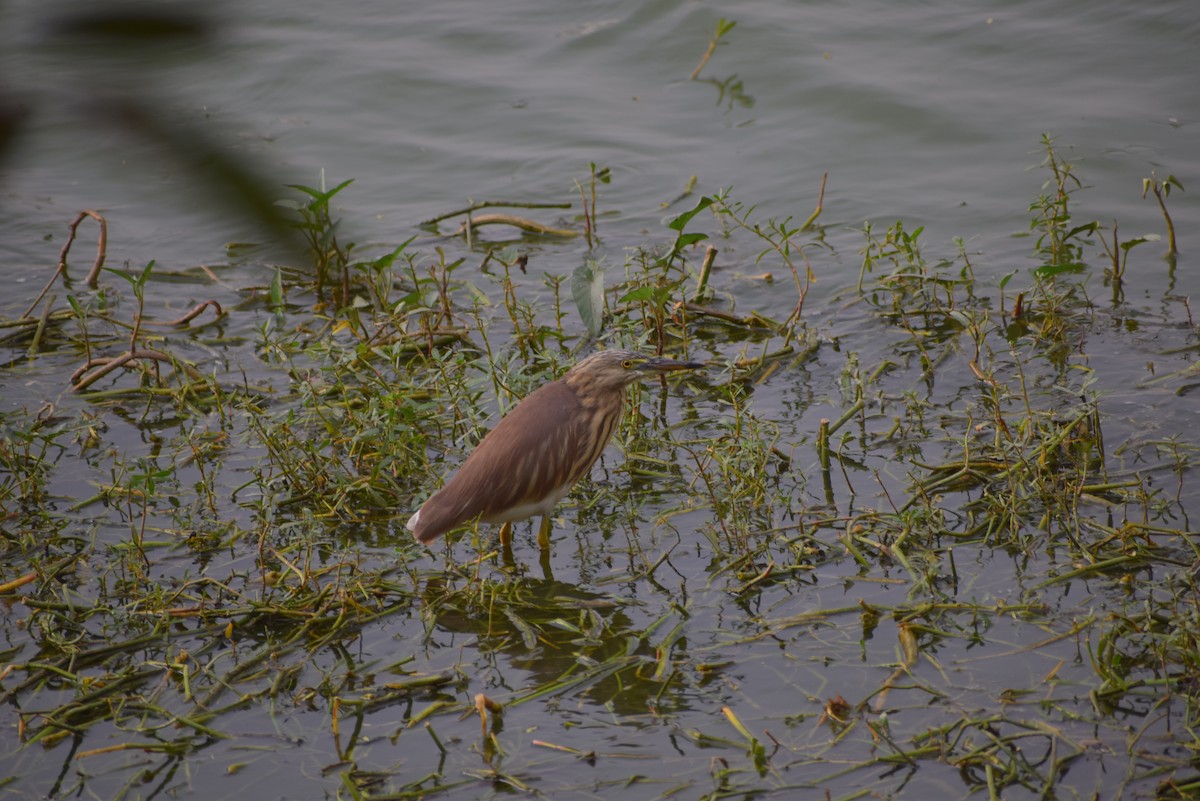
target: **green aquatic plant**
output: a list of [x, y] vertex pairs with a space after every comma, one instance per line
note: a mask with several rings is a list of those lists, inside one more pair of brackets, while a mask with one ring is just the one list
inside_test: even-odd
[[699, 62], [690, 75], [688, 80], [696, 80], [706, 64], [713, 54], [723, 38], [737, 25], [736, 21], [728, 20], [724, 18], [719, 18], [713, 35], [708, 44], [706, 49]]
[[1153, 193], [1162, 213], [1168, 234], [1168, 249], [1166, 255], [1173, 258], [1178, 252], [1175, 228], [1173, 221], [1167, 209], [1166, 202], [1173, 187], [1179, 191], [1183, 192], [1183, 186], [1175, 176], [1170, 174], [1163, 178], [1159, 178], [1156, 172], [1152, 172], [1150, 177], [1143, 179], [1142, 198], [1146, 197], [1147, 193]]
[[[1084, 795], [1118, 775], [1116, 793], [1186, 797], [1194, 788], [1198, 541], [1189, 523], [1196, 442], [1171, 414], [1196, 379], [1183, 320], [1155, 329], [1154, 371], [1136, 389], [1105, 347], [1137, 344], [1137, 311], [1089, 303], [1087, 261], [1123, 245], [1114, 228], [1075, 229], [1076, 170], [1056, 146], [1045, 167], [1049, 181], [1030, 212], [1034, 261], [995, 283], [960, 239], [941, 246], [920, 223], [868, 224], [856, 235], [709, 194], [627, 249], [623, 264], [569, 246], [589, 273], [526, 273], [559, 239], [488, 246], [476, 239], [410, 240], [375, 259], [313, 228], [330, 258], [327, 278], [283, 264], [105, 272], [95, 291], [57, 283], [9, 332], [17, 354], [3, 372], [7, 399], [38, 393], [86, 358], [150, 347], [187, 356], [196, 371], [57, 394], [54, 403], [0, 411], [0, 589], [8, 609], [0, 655], [0, 697], [12, 711], [2, 787], [51, 795], [181, 794], [227, 775], [266, 776], [285, 746], [327, 788], [360, 797], [476, 797], [481, 790], [563, 797], [887, 794], [934, 773], [966, 794]], [[541, 559], [520, 535], [506, 554], [484, 526], [451, 538], [444, 550], [417, 547], [403, 522], [506, 409], [596, 345], [662, 348], [711, 362], [687, 387], [636, 389], [607, 451], [556, 513], [563, 546]], [[190, 311], [158, 328], [148, 311], [186, 285]], [[1144, 250], [1123, 249], [1120, 267], [1128, 285]], [[784, 298], [765, 273], [792, 275]], [[1043, 266], [1076, 261], [1086, 269], [1037, 273]], [[48, 300], [54, 291], [69, 298], [65, 317]]]
[[293, 210], [300, 219], [294, 223], [307, 244], [315, 275], [317, 297], [323, 299], [327, 290], [333, 290], [336, 305], [349, 304], [350, 292], [350, 266], [354, 243], [339, 243], [338, 236], [339, 221], [333, 217], [331, 203], [336, 196], [352, 183], [352, 179], [344, 181], [331, 189], [326, 186], [323, 171], [320, 184], [317, 188], [296, 184], [289, 186], [308, 197], [307, 202], [285, 201], [281, 202]]

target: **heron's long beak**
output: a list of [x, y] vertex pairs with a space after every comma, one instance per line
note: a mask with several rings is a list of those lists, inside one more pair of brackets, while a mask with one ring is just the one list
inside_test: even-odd
[[648, 358], [636, 368], [639, 370], [650, 373], [661, 373], [704, 368], [706, 364], [699, 362], [683, 361], [661, 358]]

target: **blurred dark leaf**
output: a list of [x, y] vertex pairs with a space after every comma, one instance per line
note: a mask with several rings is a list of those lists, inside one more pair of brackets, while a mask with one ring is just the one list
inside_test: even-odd
[[210, 37], [214, 28], [208, 18], [178, 10], [167, 10], [158, 5], [146, 5], [102, 8], [60, 17], [51, 21], [50, 32], [53, 36], [77, 39], [143, 41], [158, 44], [165, 40], [203, 40]]
[[[182, 167], [190, 176], [185, 188], [206, 191], [215, 207], [232, 216], [247, 219], [266, 229], [263, 240], [283, 244], [297, 255], [306, 252], [289, 212], [275, 204], [283, 182], [246, 158], [224, 150], [207, 130], [178, 117], [179, 97], [165, 104], [150, 85], [160, 72], [152, 66], [161, 63], [161, 56], [205, 56], [222, 20], [208, 4], [196, 4], [184, 10], [170, 4], [147, 2], [92, 3], [85, 9], [55, 12], [48, 9], [43, 46], [57, 50], [53, 69], [45, 76], [65, 88], [65, 92], [38, 94], [38, 102], [66, 99], [79, 119], [79, 145], [86, 148], [94, 125], [109, 125], [158, 151], [160, 156]], [[29, 109], [0, 93], [0, 164], [14, 156], [13, 142], [23, 128]], [[58, 80], [55, 71], [65, 66], [75, 71], [67, 81]], [[188, 191], [183, 208], [198, 201]]]
[[170, 123], [160, 114], [129, 97], [108, 97], [97, 101], [91, 108], [97, 116], [108, 117], [119, 126], [157, 146], [169, 157], [193, 173], [199, 186], [215, 191], [222, 201], [235, 201], [243, 210], [268, 228], [277, 240], [301, 251], [303, 247], [294, 225], [294, 219], [276, 203], [279, 183], [276, 179], [259, 173], [249, 162], [221, 149], [195, 128]]
[[3, 164], [7, 157], [10, 149], [14, 143], [20, 130], [28, 115], [28, 110], [6, 97], [0, 96], [0, 164]]

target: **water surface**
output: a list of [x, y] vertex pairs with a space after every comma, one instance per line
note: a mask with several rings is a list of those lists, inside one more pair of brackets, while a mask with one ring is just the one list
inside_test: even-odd
[[[477, 199], [575, 203], [538, 218], [578, 227], [578, 190], [593, 164], [611, 169], [612, 183], [599, 185], [600, 242], [523, 239], [530, 273], [513, 276], [520, 294], [549, 314], [544, 273], [567, 276], [589, 255], [603, 257], [615, 281], [631, 249], [670, 241], [662, 221], [724, 187], [765, 217], [808, 217], [826, 173], [823, 245], [805, 249], [816, 279], [803, 315], [819, 351], [745, 387], [748, 406], [789, 462], [772, 463], [768, 512], [780, 526], [817, 526], [823, 503], [813, 443], [821, 418], [838, 418], [854, 399], [845, 392], [848, 365], [897, 364], [881, 376], [871, 418], [883, 430], [913, 391], [929, 398], [931, 431], [969, 429], [980, 395], [966, 358], [950, 358], [927, 380], [911, 339], [853, 297], [866, 220], [879, 232], [900, 218], [933, 258], [955, 256], [962, 237], [980, 285], [998, 304], [1003, 276], [1027, 287], [1035, 260], [1028, 207], [1048, 179], [1040, 137], [1048, 132], [1088, 186], [1072, 204], [1078, 220], [1120, 221], [1122, 237], [1164, 232], [1157, 204], [1140, 196], [1145, 176], [1175, 174], [1189, 190], [1169, 197], [1183, 252], [1173, 267], [1154, 241], [1131, 250], [1128, 289], [1115, 304], [1097, 263], [1083, 284], [1095, 306], [1080, 315], [1069, 368], [1028, 376], [1035, 405], [1080, 389], [1068, 380], [1093, 367], [1108, 443], [1123, 472], [1164, 487], [1170, 528], [1189, 531], [1191, 472], [1162, 455], [1173, 439], [1194, 450], [1195, 410], [1186, 380], [1155, 380], [1194, 364], [1195, 328], [1186, 300], [1200, 284], [1192, 265], [1200, 156], [1195, 69], [1200, 13], [1194, 3], [861, 4], [750, 2], [731, 7], [696, 2], [342, 4], [261, 2], [199, 7], [214, 27], [211, 39], [184, 47], [98, 51], [55, 39], [52, 21], [87, 5], [13, 1], [0, 10], [0, 92], [30, 112], [19, 144], [0, 169], [0, 248], [11, 287], [0, 312], [18, 316], [50, 275], [69, 222], [81, 208], [99, 208], [110, 222], [109, 264], [194, 276], [153, 282], [147, 300], [160, 320], [209, 297], [232, 309], [267, 286], [284, 256], [252, 218], [205, 186], [205, 177], [89, 108], [95, 97], [129, 96], [254, 166], [283, 198], [292, 184], [355, 182], [337, 198], [343, 239], [378, 254], [415, 235], [428, 265], [439, 245], [491, 299], [497, 350], [510, 359], [499, 280], [474, 273], [484, 248], [432, 235], [419, 222]], [[961, 547], [929, 589], [899, 563], [881, 558], [864, 567], [828, 536], [809, 565], [747, 589], [756, 571], [728, 570], [705, 539], [719, 524], [699, 497], [701, 466], [686, 449], [668, 452], [677, 475], [640, 478], [613, 448], [593, 477], [625, 500], [591, 508], [578, 498], [559, 511], [550, 577], [528, 538], [519, 543], [517, 575], [489, 568], [483, 579], [539, 628], [536, 643], [508, 617], [478, 606], [479, 584], [441, 574], [445, 551], [413, 558], [402, 520], [342, 527], [322, 547], [353, 545], [368, 566], [418, 558], [402, 592], [440, 600], [436, 620], [416, 602], [363, 627], [357, 639], [279, 661], [296, 671], [285, 693], [224, 712], [216, 726], [225, 734], [175, 762], [153, 753], [76, 754], [129, 740], [122, 728], [100, 723], [79, 741], [19, 748], [15, 710], [5, 712], [0, 792], [16, 798], [89, 792], [99, 797], [341, 797], [370, 770], [384, 775], [380, 793], [430, 790], [465, 799], [509, 795], [496, 770], [551, 798], [633, 798], [872, 792], [889, 797], [959, 797], [987, 786], [984, 767], [963, 757], [871, 762], [889, 751], [861, 728], [843, 740], [823, 709], [840, 695], [915, 749], [923, 732], [963, 717], [999, 716], [966, 739], [1046, 724], [1087, 742], [1058, 781], [1063, 797], [1122, 797], [1121, 774], [1140, 798], [1152, 793], [1155, 759], [1186, 761], [1179, 721], [1146, 698], [1108, 711], [1097, 733], [1072, 722], [1095, 714], [1094, 643], [1071, 626], [1124, 613], [1130, 584], [1109, 573], [1038, 587], [1068, 569], [1049, 531], [1044, 548]], [[0, 411], [12, 415], [51, 403], [64, 415], [101, 414], [105, 450], [131, 462], [158, 453], [186, 427], [170, 407], [148, 413], [80, 400], [65, 383], [79, 355], [60, 351], [26, 361], [17, 345], [7, 355]], [[696, 218], [720, 248], [715, 285], [734, 311], [785, 318], [797, 301], [789, 274], [747, 237], [722, 238], [714, 219]], [[225, 378], [246, 371], [290, 404], [294, 374], [265, 356], [257, 335], [272, 315], [250, 301], [211, 336], [179, 347]], [[638, 410], [657, 431], [677, 425], [684, 438], [720, 437], [730, 416], [719, 365], [709, 377], [640, 393]], [[128, 508], [69, 509], [107, 479], [108, 461], [98, 456], [61, 462], [53, 481], [55, 511], [104, 544], [128, 538]], [[327, 683], [346, 693], [410, 673], [455, 675], [449, 685], [348, 718], [335, 748]], [[901, 450], [838, 476], [830, 516], [905, 486], [914, 467]], [[162, 580], [256, 573], [255, 548], [238, 546], [202, 559], [183, 549], [164, 558]], [[430, 715], [437, 741], [412, 717], [438, 701], [466, 705], [480, 691], [510, 704], [495, 735], [504, 753], [487, 753], [477, 717]], [[910, 617], [870, 620], [869, 606], [919, 608], [928, 600], [949, 604], [919, 616], [922, 659], [892, 688]], [[717, 331], [693, 340], [694, 354], [718, 364], [756, 352], [757, 342]], [[3, 663], [36, 662], [37, 650], [19, 626], [28, 609], [12, 606]], [[766, 766], [756, 764], [721, 709], [728, 706], [763, 743], [780, 742]], [[262, 453], [231, 453], [220, 492], [242, 491]], [[688, 80], [722, 14], [738, 22], [695, 81]], [[528, 692], [578, 670], [579, 687], [525, 700]], [[311, 530], [290, 510], [275, 533], [280, 544]], [[74, 277], [90, 264], [92, 241], [85, 236], [71, 263]], [[252, 515], [231, 501], [221, 514], [249, 527]], [[245, 634], [244, 652], [274, 640], [266, 631]], [[1160, 573], [1129, 570], [1151, 595]], [[971, 493], [947, 491], [947, 508], [965, 507]], [[567, 330], [584, 332], [566, 292]], [[1189, 552], [1177, 538], [1162, 546], [1184, 563]], [[228, 244], [266, 243], [246, 258]], [[1054, 609], [1050, 625], [1022, 605]], [[1119, 527], [1126, 509], [1096, 511]], [[695, 195], [671, 205], [694, 174]], [[1026, 759], [1050, 759], [1031, 738]], [[540, 742], [600, 755], [585, 760]], [[1011, 797], [1037, 796], [1036, 788], [1012, 786]], [[979, 619], [951, 602], [990, 609]], [[475, 558], [464, 540], [452, 558]], [[921, 460], [951, 458], [935, 446]]]

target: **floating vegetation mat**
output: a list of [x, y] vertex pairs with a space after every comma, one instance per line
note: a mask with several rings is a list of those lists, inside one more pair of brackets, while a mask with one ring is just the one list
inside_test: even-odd
[[[1171, 238], [1120, 239], [1117, 227], [1072, 220], [1076, 176], [1046, 139], [1045, 192], [1013, 218], [1030, 224], [1026, 262], [998, 266], [959, 243], [930, 258], [920, 228], [825, 225], [821, 186], [813, 214], [772, 218], [726, 194], [679, 199], [661, 233], [624, 235], [596, 209], [609, 174], [595, 167], [581, 182], [582, 218], [551, 204], [483, 204], [430, 221], [422, 235], [384, 252], [339, 241], [331, 203], [343, 189], [299, 187], [293, 213], [311, 251], [307, 263], [275, 262], [255, 248], [231, 248], [227, 263], [186, 269], [106, 267], [103, 248], [83, 281], [67, 247], [40, 295], [11, 299], [0, 332], [5, 361], [0, 419], [0, 724], [0, 798], [771, 798], [1193, 798], [1200, 794], [1200, 543], [1189, 521], [1195, 509], [1197, 330], [1186, 295], [1175, 292], [1169, 179], [1148, 178], [1148, 225], [1167, 222]], [[708, 369], [635, 388], [612, 446], [554, 513], [551, 550], [539, 552], [527, 525], [506, 548], [490, 526], [470, 526], [427, 549], [414, 543], [403, 524], [505, 410], [592, 348], [609, 345], [707, 361]], [[1171, 286], [1152, 297], [1138, 283], [1151, 270]], [[102, 217], [75, 219], [79, 239]]]

